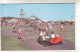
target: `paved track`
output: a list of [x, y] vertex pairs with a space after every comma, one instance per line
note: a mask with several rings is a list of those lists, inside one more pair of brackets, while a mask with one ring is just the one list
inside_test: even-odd
[[[23, 44], [29, 48], [31, 50], [67, 50], [75, 48], [75, 44], [71, 42], [67, 41], [64, 41], [63, 39], [63, 44], [55, 45], [45, 47], [37, 42], [37, 38], [36, 40], [27, 40], [23, 41]], [[13, 31], [2, 31], [1, 34], [3, 36], [18, 36], [18, 34], [16, 33], [11, 32]], [[27, 35], [38, 34], [38, 32], [30, 31], [25, 31], [23, 35]]]
[[71, 49], [75, 47], [75, 44], [71, 42], [65, 41], [63, 41], [63, 44], [54, 45], [50, 46], [47, 46], [45, 47], [37, 42], [37, 40], [26, 40], [22, 42], [25, 44], [23, 45], [27, 46], [30, 50], [67, 50]]

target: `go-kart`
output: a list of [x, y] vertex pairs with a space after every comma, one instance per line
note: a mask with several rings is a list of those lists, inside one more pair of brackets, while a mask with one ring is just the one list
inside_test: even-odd
[[44, 46], [56, 45], [57, 44], [62, 44], [62, 37], [58, 37], [52, 38], [49, 36], [46, 37], [45, 35], [45, 40], [43, 40], [43, 39], [40, 35], [37, 41], [39, 43]]

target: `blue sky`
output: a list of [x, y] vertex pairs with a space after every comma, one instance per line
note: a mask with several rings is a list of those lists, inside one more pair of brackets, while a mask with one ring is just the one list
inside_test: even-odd
[[[27, 16], [28, 17], [32, 16], [33, 15], [34, 15], [43, 20], [55, 21], [60, 20], [72, 20], [76, 18], [74, 16], [75, 12], [75, 5], [73, 4], [2, 4], [1, 6], [2, 12], [1, 13], [1, 17], [8, 17], [6, 16], [15, 17], [19, 17], [20, 11], [22, 8], [23, 10]], [[26, 18], [26, 16], [22, 16], [25, 18]], [[71, 17], [72, 15], [73, 17]]]

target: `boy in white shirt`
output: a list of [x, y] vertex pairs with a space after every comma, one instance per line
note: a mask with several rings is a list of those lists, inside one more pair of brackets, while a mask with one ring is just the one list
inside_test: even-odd
[[51, 34], [51, 38], [53, 38], [60, 37], [56, 34], [55, 36], [54, 31], [52, 31]]
[[57, 36], [53, 33], [55, 32], [53, 30], [51, 33], [51, 38], [55, 38]]

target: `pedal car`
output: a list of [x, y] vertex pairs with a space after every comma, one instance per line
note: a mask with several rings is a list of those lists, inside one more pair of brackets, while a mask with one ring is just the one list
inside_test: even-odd
[[50, 36], [45, 36], [45, 40], [43, 40], [41, 36], [40, 35], [38, 39], [38, 43], [39, 43], [44, 46], [48, 46], [58, 44], [62, 44], [62, 37], [51, 38]]
[[51, 44], [62, 44], [62, 37], [58, 37], [54, 38], [51, 38], [50, 40]]

